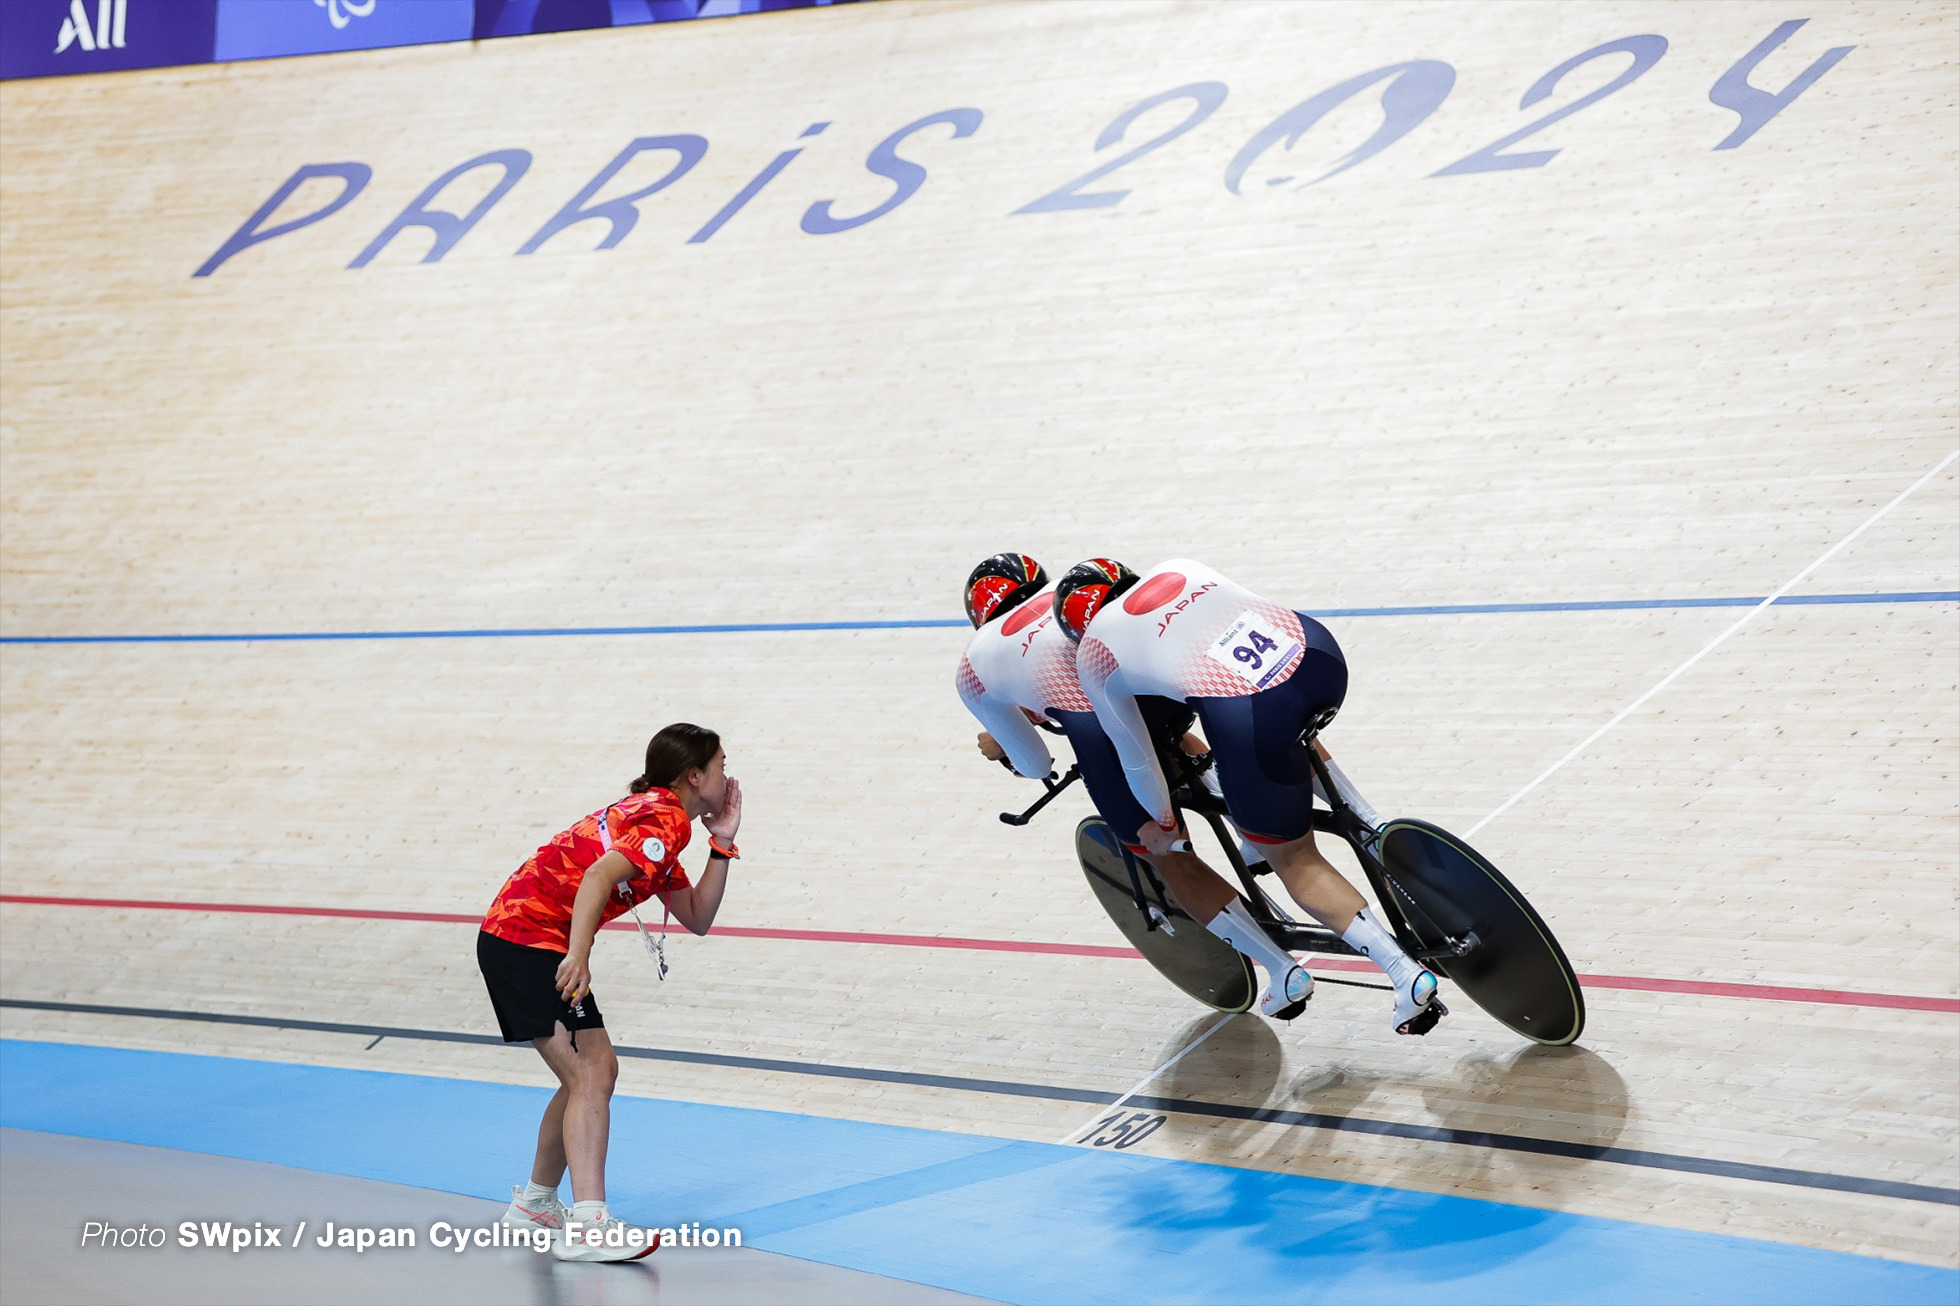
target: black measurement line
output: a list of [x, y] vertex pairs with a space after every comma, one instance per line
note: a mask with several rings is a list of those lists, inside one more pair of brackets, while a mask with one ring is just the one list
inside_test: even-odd
[[[1157, 1111], [1407, 1139], [1878, 1196], [1960, 1207], [1960, 1189], [1542, 1138], [1206, 1101], [1140, 1095], [1129, 1098], [1129, 1105]], [[616, 1045], [619, 1057], [940, 1088], [989, 1094], [1109, 1105], [1121, 1096], [1113, 1092], [1020, 1082], [837, 1065], [819, 1062]], [[499, 1036], [289, 1018], [3, 998], [0, 1007], [311, 1031], [383, 1038], [505, 1046]]]

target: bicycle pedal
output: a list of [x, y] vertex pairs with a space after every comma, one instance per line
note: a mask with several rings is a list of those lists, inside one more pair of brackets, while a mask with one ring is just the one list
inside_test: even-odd
[[1420, 1036], [1425, 1035], [1433, 1029], [1443, 1016], [1448, 1014], [1448, 1008], [1438, 999], [1433, 999], [1418, 1014], [1397, 1028], [1397, 1034]]
[[1308, 999], [1303, 999], [1271, 1013], [1271, 1018], [1283, 1021], [1291, 1021], [1304, 1012]]

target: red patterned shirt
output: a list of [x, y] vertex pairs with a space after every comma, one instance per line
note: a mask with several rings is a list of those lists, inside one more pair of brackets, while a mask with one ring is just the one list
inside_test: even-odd
[[677, 860], [692, 835], [689, 817], [670, 791], [655, 788], [646, 793], [631, 795], [581, 820], [543, 846], [506, 881], [482, 923], [482, 930], [517, 945], [567, 952], [574, 903], [585, 871], [611, 849], [621, 852], [635, 868], [635, 874], [615, 887], [601, 911], [602, 925], [655, 895], [688, 887], [690, 882]]

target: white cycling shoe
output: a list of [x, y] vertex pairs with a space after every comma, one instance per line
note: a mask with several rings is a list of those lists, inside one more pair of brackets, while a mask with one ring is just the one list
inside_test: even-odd
[[1312, 976], [1302, 967], [1295, 965], [1286, 975], [1283, 981], [1268, 989], [1261, 999], [1259, 1006], [1261, 1014], [1271, 1018], [1290, 1021], [1299, 1015], [1312, 995], [1314, 986]]
[[1397, 1034], [1422, 1035], [1427, 1034], [1448, 1011], [1437, 997], [1437, 978], [1428, 969], [1422, 969], [1408, 983], [1396, 986], [1395, 1025]]

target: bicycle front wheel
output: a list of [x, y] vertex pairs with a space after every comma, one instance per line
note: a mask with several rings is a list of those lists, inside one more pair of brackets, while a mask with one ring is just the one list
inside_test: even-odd
[[1156, 906], [1168, 922], [1151, 930], [1149, 919], [1137, 908], [1128, 855], [1104, 820], [1089, 816], [1078, 825], [1074, 843], [1085, 876], [1100, 903], [1127, 940], [1170, 982], [1194, 999], [1225, 1013], [1249, 1010], [1257, 993], [1251, 968], [1247, 959], [1180, 909], [1158, 886], [1140, 860], [1136, 867], [1147, 905]]
[[1549, 927], [1504, 875], [1466, 843], [1438, 827], [1416, 820], [1394, 820], [1383, 831], [1379, 854], [1396, 907], [1423, 950], [1437, 949], [1475, 933], [1476, 943], [1463, 955], [1432, 958], [1424, 963], [1453, 982], [1490, 1015], [1522, 1036], [1553, 1047], [1572, 1043], [1584, 1029], [1585, 1010], [1577, 978]]

